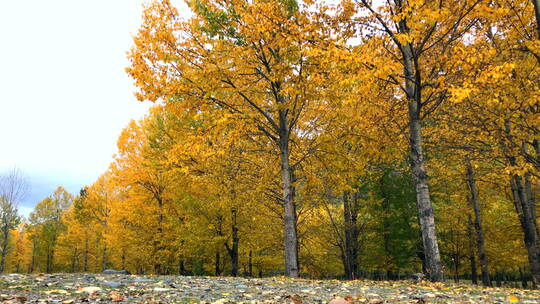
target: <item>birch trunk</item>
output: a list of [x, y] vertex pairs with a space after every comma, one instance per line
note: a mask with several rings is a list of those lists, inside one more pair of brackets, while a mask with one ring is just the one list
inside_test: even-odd
[[540, 38], [540, 0], [532, 0], [534, 6], [535, 12], [536, 21], [537, 25], [537, 32], [539, 40]]
[[477, 285], [478, 283], [478, 278], [476, 262], [475, 255], [475, 248], [472, 229], [473, 231], [473, 225], [470, 213], [468, 216], [468, 229], [467, 229], [469, 241], [469, 255], [471, 271], [471, 279], [473, 284]]
[[491, 286], [491, 283], [489, 275], [487, 254], [486, 256], [484, 241], [484, 235], [482, 225], [479, 202], [479, 197], [473, 168], [469, 158], [467, 156], [466, 160], [467, 172], [467, 179], [469, 187], [471, 194], [471, 202], [474, 212], [474, 224], [476, 233], [476, 237], [479, 259], [480, 266], [481, 268], [482, 282], [484, 286]]
[[224, 243], [231, 259], [231, 276], [235, 277], [238, 276], [239, 264], [239, 241], [237, 221], [237, 211], [234, 207], [231, 210], [231, 223], [232, 243], [232, 247], [227, 243]]
[[285, 272], [288, 277], [298, 277], [299, 273], [298, 264], [298, 245], [296, 225], [296, 210], [293, 196], [294, 192], [292, 180], [292, 168], [290, 164], [289, 138], [290, 134], [288, 127], [288, 123], [286, 111], [282, 110], [279, 114], [280, 136], [279, 141], [281, 168], [281, 175], [283, 190], [284, 227], [284, 244], [285, 266]]
[[[420, 81], [421, 83], [420, 71], [417, 69], [418, 63], [414, 56], [411, 44], [405, 44], [402, 48], [405, 82], [405, 90], [407, 95], [409, 118], [409, 124], [411, 160], [412, 171], [414, 179], [417, 198], [417, 207], [422, 237], [426, 266], [427, 277], [432, 281], [443, 281], [443, 274], [441, 267], [440, 255], [436, 233], [434, 214], [429, 190], [428, 177], [425, 168], [424, 151], [423, 153], [421, 130], [421, 98]], [[408, 29], [404, 22], [400, 22], [401, 32], [407, 33]]]
[[534, 288], [540, 286], [540, 269], [539, 252], [537, 244], [538, 240], [534, 219], [532, 218], [531, 211], [528, 205], [521, 177], [517, 175], [511, 177], [510, 183], [515, 207], [519, 217], [524, 234], [524, 242], [527, 250], [533, 284]]
[[2, 243], [1, 259], [0, 266], [0, 273], [4, 273], [5, 269], [5, 259], [7, 255], [8, 251], [9, 233], [9, 226], [8, 228], [6, 224], [6, 227], [1, 227], [3, 228]]

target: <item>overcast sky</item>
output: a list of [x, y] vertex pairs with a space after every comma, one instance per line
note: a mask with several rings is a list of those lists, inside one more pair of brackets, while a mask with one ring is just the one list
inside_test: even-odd
[[129, 64], [126, 56], [141, 20], [143, 0], [0, 0], [0, 172], [15, 166], [20, 168], [28, 175], [32, 191], [20, 209], [26, 216], [34, 205], [61, 185], [76, 194], [82, 186], [92, 183], [107, 168], [116, 149], [116, 140], [122, 129], [130, 120], [142, 117], [149, 107], [150, 103], [141, 103], [134, 98], [132, 82], [123, 69]]

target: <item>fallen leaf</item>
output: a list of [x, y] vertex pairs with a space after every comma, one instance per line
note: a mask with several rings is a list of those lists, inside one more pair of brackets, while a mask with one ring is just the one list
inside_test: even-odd
[[507, 297], [507, 301], [511, 303], [516, 303], [520, 301], [520, 299], [516, 296], [512, 295]]
[[346, 300], [347, 299], [340, 298], [336, 298], [332, 300], [328, 303], [331, 304], [349, 304], [352, 303]]
[[46, 294], [67, 294], [69, 293], [65, 290], [59, 289], [52, 289], [54, 290], [50, 290], [43, 292]]
[[92, 286], [87, 287], [81, 288], [77, 291], [79, 292], [83, 292], [90, 293], [90, 294], [103, 290], [100, 287]]
[[292, 295], [294, 296], [290, 296], [290, 298], [294, 304], [302, 304], [303, 302], [301, 297], [297, 295]]
[[111, 300], [114, 302], [120, 302], [124, 300], [124, 299], [123, 295], [115, 291], [114, 291], [112, 292], [111, 293]]

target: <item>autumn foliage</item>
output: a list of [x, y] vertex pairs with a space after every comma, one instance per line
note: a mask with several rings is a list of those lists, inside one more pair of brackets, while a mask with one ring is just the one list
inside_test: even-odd
[[422, 271], [433, 281], [481, 278], [483, 284], [512, 279], [540, 284], [539, 231], [536, 212], [540, 172], [540, 33], [537, 1], [456, 1], [397, 0], [378, 3], [345, 0], [333, 5], [324, 1], [264, 0], [187, 0], [193, 16], [181, 13], [169, 0], [156, 0], [145, 6], [143, 21], [129, 55], [128, 73], [135, 81], [138, 99], [156, 103], [145, 117], [126, 126], [118, 140], [118, 151], [108, 170], [74, 197], [61, 188], [38, 204], [28, 221], [12, 232], [8, 271], [43, 271], [98, 272], [108, 268], [125, 269], [133, 273], [253, 276], [282, 274], [293, 276], [398, 279]]

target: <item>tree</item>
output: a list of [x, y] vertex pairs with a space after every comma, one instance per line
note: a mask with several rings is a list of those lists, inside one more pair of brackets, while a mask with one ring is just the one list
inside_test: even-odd
[[20, 169], [13, 169], [7, 173], [0, 176], [0, 219], [1, 249], [0, 272], [1, 273], [5, 271], [5, 260], [9, 250], [8, 246], [9, 242], [10, 231], [16, 227], [20, 222], [20, 217], [18, 214], [18, 204], [26, 197], [29, 187], [26, 178]]
[[[135, 45], [130, 54], [131, 66], [128, 70], [139, 88], [138, 98], [142, 100], [176, 100], [182, 107], [200, 115], [220, 115], [217, 127], [233, 120], [239, 122], [247, 131], [260, 133], [258, 139], [267, 143], [266, 148], [279, 158], [283, 213], [285, 267], [287, 276], [298, 276], [298, 248], [296, 203], [294, 195], [294, 176], [299, 165], [305, 158], [310, 146], [316, 145], [316, 134], [325, 115], [333, 112], [323, 110], [332, 94], [324, 94], [324, 90], [332, 79], [321, 67], [326, 63], [316, 51], [333, 47], [333, 37], [329, 27], [316, 19], [318, 14], [311, 13], [309, 2], [304, 6], [297, 5], [295, 1], [230, 1], [197, 1], [191, 6], [195, 14], [191, 20], [182, 22], [176, 9], [167, 1], [156, 1], [146, 10], [141, 28], [134, 40]], [[305, 147], [305, 151], [298, 151], [299, 146]]]
[[[43, 270], [49, 274], [54, 270], [55, 266], [54, 260], [56, 247], [58, 239], [61, 234], [65, 229], [65, 225], [63, 221], [63, 214], [71, 206], [73, 199], [72, 195], [62, 187], [58, 187], [51, 196], [46, 198], [37, 204], [34, 211], [30, 215], [29, 220], [32, 227], [31, 232], [34, 239], [34, 246], [37, 251], [33, 252], [39, 260], [34, 263], [44, 262], [45, 266]], [[32, 264], [32, 270], [34, 269]]]
[[355, 19], [360, 24], [368, 24], [361, 29], [369, 33], [370, 40], [384, 50], [384, 61], [373, 60], [374, 69], [382, 68], [390, 61], [396, 68], [387, 75], [388, 82], [402, 91], [398, 94], [408, 111], [399, 115], [406, 115], [409, 132], [410, 154], [411, 165], [417, 197], [417, 206], [422, 235], [427, 273], [430, 280], [439, 282], [443, 280], [433, 207], [428, 184], [428, 176], [425, 164], [425, 154], [422, 133], [422, 124], [430, 114], [448, 98], [448, 88], [445, 83], [454, 76], [450, 72], [454, 63], [451, 55], [454, 49], [477, 22], [476, 15], [481, 0], [469, 2], [450, 0], [446, 1], [400, 0], [388, 1], [377, 7], [371, 1], [361, 0], [357, 2], [362, 16]]

